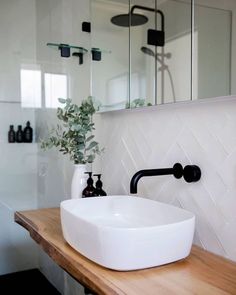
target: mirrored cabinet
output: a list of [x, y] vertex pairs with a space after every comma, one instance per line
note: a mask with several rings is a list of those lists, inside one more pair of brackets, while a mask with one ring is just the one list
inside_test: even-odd
[[92, 61], [92, 94], [101, 102], [100, 111], [104, 111], [143, 107], [185, 101], [222, 96], [228, 96], [236, 93], [236, 87], [233, 82], [236, 71], [236, 58], [233, 53], [236, 48], [235, 34], [236, 28], [236, 2], [231, 0], [222, 1], [208, 0], [112, 0], [91, 0], [92, 30], [91, 38], [92, 46], [100, 52], [100, 57]]
[[[188, 100], [191, 95], [191, 2], [187, 2], [171, 0], [165, 1], [140, 1], [136, 0], [131, 3], [131, 9], [136, 6], [135, 12], [144, 15], [147, 19], [145, 24], [138, 26], [131, 26], [130, 38], [131, 56], [131, 80], [130, 107], [137, 107], [136, 101], [140, 101], [146, 106]], [[139, 6], [140, 3], [145, 3], [145, 7]]]
[[226, 0], [217, 1], [215, 0], [195, 0], [193, 9], [194, 11], [193, 38], [193, 93], [193, 99], [198, 99], [211, 98], [236, 94], [236, 90], [234, 80], [236, 74], [235, 70], [236, 66], [236, 1]]

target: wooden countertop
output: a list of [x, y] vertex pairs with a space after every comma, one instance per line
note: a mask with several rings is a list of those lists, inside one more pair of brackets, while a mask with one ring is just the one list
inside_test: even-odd
[[236, 294], [236, 264], [230, 261], [193, 246], [189, 257], [180, 261], [159, 267], [136, 271], [122, 272], [115, 271], [104, 268], [92, 262], [71, 248], [64, 239], [62, 234], [59, 208], [43, 209], [38, 210], [15, 212], [15, 221], [29, 231], [30, 235], [56, 263], [71, 275], [79, 282], [98, 294], [121, 295], [164, 295], [175, 294], [179, 295], [196, 294], [203, 295]]

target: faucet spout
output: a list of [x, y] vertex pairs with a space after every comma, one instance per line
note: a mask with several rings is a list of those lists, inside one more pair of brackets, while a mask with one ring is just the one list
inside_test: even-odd
[[169, 175], [174, 175], [174, 177], [179, 178], [181, 178], [183, 175], [183, 168], [181, 164], [180, 163], [176, 163], [172, 168], [151, 169], [149, 169], [141, 170], [135, 173], [131, 180], [130, 185], [130, 193], [132, 194], [136, 194], [137, 192], [137, 185], [140, 178], [148, 176], [152, 176]]

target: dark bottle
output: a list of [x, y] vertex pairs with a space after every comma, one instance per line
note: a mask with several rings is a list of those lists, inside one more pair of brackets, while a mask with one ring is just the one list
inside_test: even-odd
[[96, 182], [96, 187], [95, 192], [97, 196], [104, 196], [108, 195], [106, 193], [102, 188], [103, 184], [101, 180], [101, 174], [95, 174], [93, 175], [98, 177], [98, 180]]
[[83, 198], [87, 197], [91, 197], [96, 196], [95, 191], [96, 190], [94, 186], [93, 185], [92, 172], [86, 172], [84, 173], [89, 174], [89, 177], [87, 181], [87, 187], [83, 190], [82, 195]]
[[26, 127], [24, 129], [24, 142], [29, 143], [31, 143], [33, 140], [33, 130], [30, 126], [30, 122], [28, 121], [27, 120]]
[[10, 125], [10, 130], [8, 132], [8, 142], [10, 143], [14, 143], [16, 140], [16, 134], [14, 130], [14, 126], [12, 125]]
[[18, 143], [22, 143], [24, 140], [24, 134], [22, 128], [22, 126], [20, 125], [18, 125], [18, 129], [16, 133], [16, 142]]

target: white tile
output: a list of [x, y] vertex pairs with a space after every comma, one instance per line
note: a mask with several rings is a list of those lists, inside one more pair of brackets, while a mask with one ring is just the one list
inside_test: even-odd
[[63, 269], [58, 266], [40, 247], [39, 252], [39, 266], [40, 270], [43, 274], [48, 280], [52, 285], [54, 285], [61, 294], [64, 294], [64, 273]]
[[226, 224], [225, 225], [225, 226], [218, 231], [218, 235], [221, 241], [224, 241], [224, 248], [227, 254], [227, 257], [233, 260], [236, 260], [236, 230], [235, 232], [236, 225], [236, 221]]
[[27, 231], [20, 226], [14, 222], [14, 211], [0, 202], [0, 224], [5, 225], [0, 227], [0, 249], [1, 257], [0, 270], [0, 274], [4, 274], [32, 268], [37, 268], [38, 266], [37, 246], [29, 236]]
[[235, 232], [236, 184], [235, 178], [236, 172], [236, 119], [235, 115], [236, 107], [236, 100], [224, 102], [197, 104], [174, 109], [168, 108], [154, 111], [117, 113], [110, 115], [102, 115], [101, 131], [106, 151], [101, 163], [102, 168], [110, 193], [117, 192], [128, 193], [131, 176], [139, 169], [171, 167], [175, 162], [179, 162], [184, 166], [188, 164], [197, 164], [201, 169], [203, 178], [197, 183], [188, 184], [183, 180], [177, 180], [170, 176], [146, 177], [141, 179], [138, 184], [138, 195], [183, 207], [195, 213], [197, 217], [195, 243], [213, 252], [227, 257], [236, 261], [234, 248], [236, 240]]

